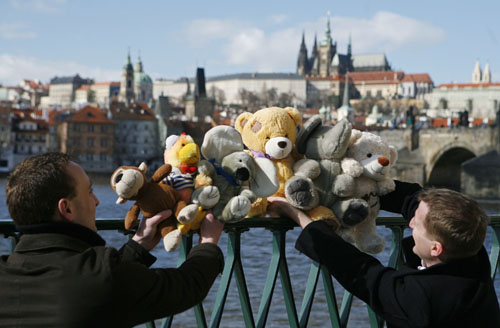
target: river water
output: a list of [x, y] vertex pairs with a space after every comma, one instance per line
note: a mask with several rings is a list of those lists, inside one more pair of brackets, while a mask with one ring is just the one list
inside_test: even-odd
[[[253, 313], [257, 315], [271, 257], [272, 249], [272, 233], [262, 228], [256, 228], [242, 234], [241, 241], [241, 255]], [[297, 311], [300, 310], [311, 261], [294, 249], [294, 244], [300, 232], [299, 227], [287, 233], [286, 241], [287, 259]], [[130, 202], [120, 205], [115, 204], [116, 195], [108, 184], [107, 179], [94, 179], [94, 192], [101, 202], [96, 211], [96, 217], [104, 219], [117, 218], [123, 219], [131, 204]], [[236, 284], [233, 278], [228, 294], [220, 327], [244, 327], [244, 323]], [[277, 279], [266, 327], [285, 327], [289, 325], [280, 280]], [[320, 278], [318, 285], [308, 327], [325, 327], [330, 326], [329, 315], [323, 285]], [[348, 327], [369, 327], [366, 306], [355, 298], [351, 312]], [[166, 253], [160, 245], [151, 252], [158, 259], [153, 267], [176, 267], [178, 252]], [[173, 327], [196, 327], [196, 322], [193, 309], [180, 314], [175, 315]], [[126, 242], [127, 237], [117, 232], [107, 231], [101, 231], [101, 236], [106, 240], [108, 245], [118, 248]], [[207, 320], [209, 322], [220, 280], [219, 276], [203, 304]], [[378, 233], [386, 238], [386, 251], [376, 256], [382, 263], [387, 264], [388, 260], [391, 240], [391, 234], [389, 230], [382, 227], [377, 227]], [[0, 186], [0, 220], [10, 220], [5, 203], [5, 179], [0, 179]], [[500, 201], [484, 203], [489, 214], [499, 215]], [[334, 279], [334, 286], [339, 308], [342, 301], [343, 289]], [[9, 249], [7, 240], [0, 237], [0, 254], [6, 254]], [[227, 243], [226, 234], [222, 235], [219, 244], [225, 255]], [[500, 274], [496, 274], [495, 289], [500, 297]], [[491, 240], [491, 230], [489, 229], [485, 245], [489, 247]]]

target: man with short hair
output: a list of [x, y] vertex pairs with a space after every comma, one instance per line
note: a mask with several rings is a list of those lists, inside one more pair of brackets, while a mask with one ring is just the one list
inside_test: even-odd
[[404, 248], [407, 266], [397, 270], [383, 265], [375, 258], [360, 251], [337, 235], [326, 223], [319, 221], [312, 222], [304, 213], [294, 208], [283, 199], [272, 198], [270, 208], [295, 220], [304, 229], [296, 242], [296, 248], [315, 261], [325, 266], [344, 288], [365, 302], [386, 321], [388, 327], [469, 327], [500, 328], [500, 310], [490, 273], [490, 265], [487, 253], [483, 245], [488, 219], [477, 203], [465, 195], [445, 189], [422, 190], [419, 185], [396, 181], [396, 190], [388, 195], [381, 197], [381, 209], [402, 214], [409, 221], [413, 237], [404, 241]]
[[22, 235], [12, 255], [0, 258], [0, 326], [11, 327], [39, 326], [62, 327], [128, 327], [181, 312], [201, 302], [206, 296], [216, 277], [223, 269], [223, 255], [217, 244], [224, 225], [209, 215], [202, 223], [200, 234], [200, 244], [192, 249], [184, 263], [177, 269], [152, 269], [148, 267], [157, 259], [148, 252], [162, 239], [156, 225], [173, 214], [169, 209], [142, 221], [136, 233], [120, 250], [105, 246], [105, 241], [96, 233], [95, 214], [99, 201], [93, 192], [91, 182], [84, 170], [67, 155], [60, 153], [48, 153], [29, 158], [17, 166], [10, 176], [6, 186], [6, 197], [10, 214]]

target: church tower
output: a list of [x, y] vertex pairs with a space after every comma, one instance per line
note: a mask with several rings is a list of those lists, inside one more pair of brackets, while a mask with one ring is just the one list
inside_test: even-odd
[[489, 63], [486, 63], [482, 79], [483, 84], [484, 83], [491, 83], [491, 73]]
[[301, 76], [306, 76], [309, 72], [308, 58], [306, 45], [305, 44], [305, 33], [303, 32], [301, 45], [300, 47], [298, 59], [297, 64], [297, 74]]
[[134, 77], [134, 73], [133, 68], [130, 57], [130, 51], [127, 56], [127, 60], [123, 68], [121, 82], [120, 84], [119, 101], [127, 104], [128, 106], [134, 99], [134, 87], [133, 83]]
[[138, 60], [136, 64], [133, 76], [134, 82], [134, 88], [135, 100], [138, 102], [142, 102], [149, 103], [152, 99], [152, 95], [153, 83], [151, 78], [144, 72], [143, 67], [142, 60], [139, 54]]
[[330, 75], [330, 67], [333, 57], [336, 52], [336, 44], [333, 44], [331, 35], [330, 22], [330, 14], [328, 11], [327, 25], [325, 33], [325, 39], [321, 43], [318, 50], [319, 54], [319, 76], [326, 77]]
[[482, 79], [482, 74], [480, 66], [480, 64], [479, 60], [478, 60], [475, 65], [472, 76], [472, 83], [481, 83]]

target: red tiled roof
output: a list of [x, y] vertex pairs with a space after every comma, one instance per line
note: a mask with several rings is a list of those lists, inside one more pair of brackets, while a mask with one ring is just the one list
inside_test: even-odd
[[451, 83], [447, 84], [442, 84], [437, 87], [438, 89], [451, 88], [456, 88], [454, 87], [461, 88], [476, 88], [483, 87], [481, 88], [496, 87], [500, 87], [500, 83]]
[[345, 79], [343, 75], [334, 75], [336, 76], [318, 77], [311, 77], [313, 76], [306, 77], [306, 80], [315, 81], [323, 80], [338, 81], [344, 81]]
[[81, 91], [88, 90], [90, 89], [90, 85], [82, 85], [81, 87], [76, 90], [77, 91]]
[[419, 73], [417, 74], [405, 74], [402, 80], [402, 82], [407, 82], [426, 83], [433, 83], [433, 82], [428, 73]]
[[154, 120], [155, 118], [154, 114], [146, 103], [137, 103], [131, 104], [129, 108], [123, 104], [112, 104], [110, 109], [113, 115], [113, 119], [126, 120]]
[[398, 83], [403, 79], [404, 73], [400, 71], [394, 72], [396, 71], [380, 71], [378, 72], [355, 72], [349, 73], [349, 79], [355, 82], [359, 82], [386, 83]]
[[106, 81], [108, 82], [97, 82], [92, 85], [94, 85], [98, 86], [102, 85], [119, 86], [120, 86], [120, 82]]
[[76, 112], [70, 117], [68, 121], [72, 122], [87, 123], [114, 123], [112, 120], [108, 119], [104, 112], [99, 108], [91, 106], [86, 106]]

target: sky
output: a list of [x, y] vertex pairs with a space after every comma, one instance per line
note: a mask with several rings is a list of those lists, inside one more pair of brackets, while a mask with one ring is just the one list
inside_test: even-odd
[[146, 73], [153, 78], [175, 79], [186, 76], [193, 77], [197, 67], [203, 67], [207, 77], [227, 74], [257, 72], [295, 72], [300, 43], [304, 32], [309, 55], [316, 34], [319, 42], [324, 39], [327, 18], [329, 12], [332, 39], [337, 42], [338, 53], [346, 53], [349, 35], [352, 39], [352, 54], [384, 53], [393, 69], [409, 73], [428, 73], [436, 86], [445, 83], [470, 83], [475, 62], [479, 60], [482, 68], [489, 62], [493, 82], [500, 82], [500, 0], [455, 1], [447, 0], [394, 1], [390, 0], [306, 1], [261, 0], [243, 1], [234, 0], [190, 1], [151, 0], [143, 1], [121, 0], [0, 0], [0, 85], [17, 85], [21, 79], [37, 79], [48, 83], [54, 76], [71, 76], [76, 74], [99, 81], [119, 81], [129, 50], [134, 66], [140, 54]]

